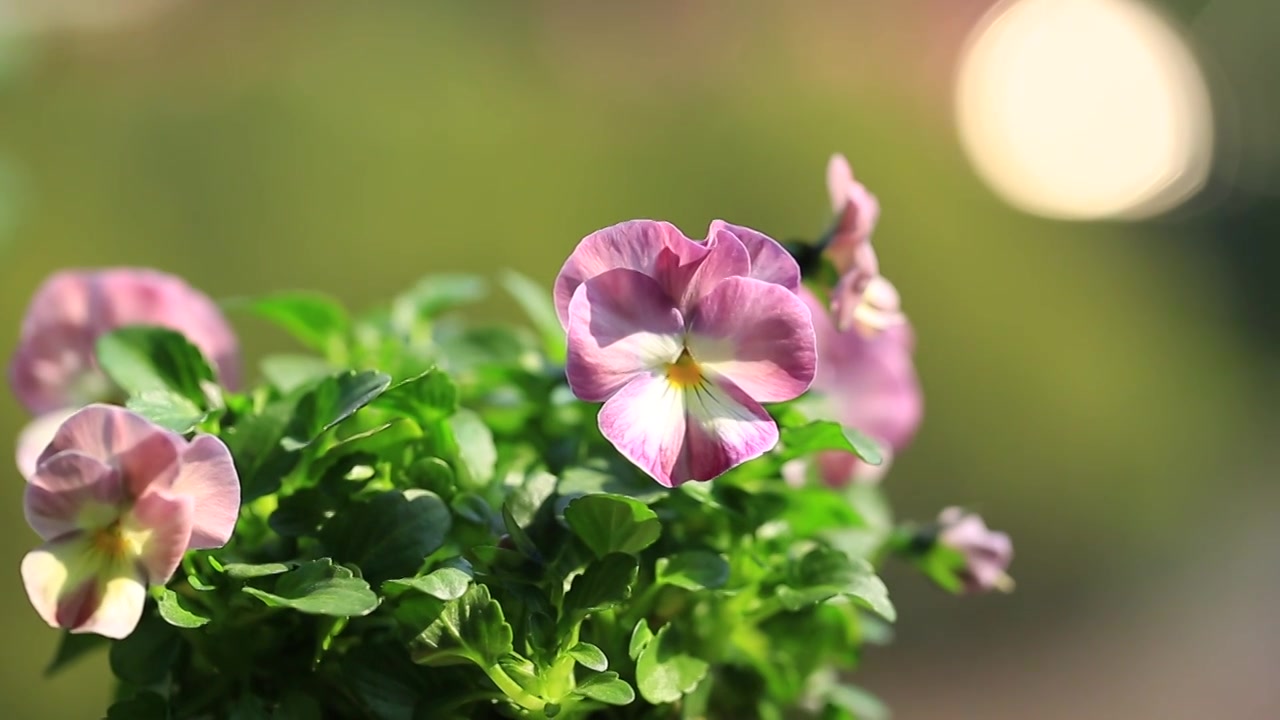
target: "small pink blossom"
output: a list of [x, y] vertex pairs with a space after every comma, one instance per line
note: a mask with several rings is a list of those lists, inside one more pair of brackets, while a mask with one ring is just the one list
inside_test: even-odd
[[904, 322], [899, 295], [891, 283], [881, 275], [877, 256], [871, 243], [871, 236], [880, 213], [878, 201], [853, 175], [850, 165], [843, 155], [835, 154], [829, 161], [827, 172], [828, 190], [837, 219], [834, 234], [826, 251], [840, 277], [832, 296], [831, 309], [836, 318], [837, 327], [842, 330], [854, 328], [867, 335], [872, 335]]
[[886, 451], [885, 462], [877, 466], [868, 465], [850, 453], [835, 451], [821, 453], [816, 460], [821, 476], [830, 485], [841, 486], [851, 482], [876, 482], [883, 475], [893, 454], [905, 449], [914, 436], [923, 416], [923, 396], [914, 364], [914, 332], [908, 323], [897, 324], [872, 337], [852, 330], [842, 332], [837, 329], [817, 298], [805, 288], [799, 294], [812, 313], [819, 363], [812, 390], [830, 417], [875, 439]]
[[93, 404], [75, 413], [58, 428], [28, 481], [24, 502], [27, 522], [47, 542], [24, 557], [20, 568], [30, 601], [46, 623], [78, 633], [95, 633], [116, 639], [129, 635], [141, 617], [148, 586], [166, 584], [188, 549], [222, 547], [231, 536], [239, 513], [240, 493], [239, 480], [229, 451], [219, 439], [205, 434], [189, 441], [121, 407]]
[[980, 516], [957, 507], [948, 507], [941, 512], [938, 519], [940, 527], [937, 543], [961, 553], [965, 563], [958, 575], [967, 593], [980, 593], [995, 590], [1007, 591], [1012, 589], [1013, 582], [1006, 572], [1013, 558], [1013, 547], [1008, 534], [990, 530]]
[[89, 403], [113, 400], [117, 390], [95, 364], [95, 343], [101, 335], [127, 325], [155, 325], [182, 333], [212, 361], [223, 384], [234, 389], [239, 383], [238, 345], [232, 330], [214, 302], [176, 276], [148, 269], [115, 268], [96, 271], [73, 270], [56, 273], [44, 282], [33, 297], [23, 321], [19, 341], [9, 369], [10, 385], [21, 403], [31, 412], [41, 416], [21, 436], [18, 448], [18, 466], [25, 476], [35, 470], [30, 461], [42, 451], [59, 419]]
[[760, 232], [718, 221], [712, 224], [705, 242], [692, 241], [669, 223], [639, 220], [608, 227], [584, 238], [565, 263], [555, 283], [557, 313], [568, 334], [567, 378], [573, 392], [584, 401], [604, 403], [598, 418], [602, 432], [620, 452], [664, 486], [675, 486], [689, 480], [708, 480], [771, 449], [779, 439], [776, 424], [759, 403], [791, 400], [807, 390], [815, 373], [815, 346], [810, 314], [796, 295], [800, 278], [797, 265], [781, 246]]

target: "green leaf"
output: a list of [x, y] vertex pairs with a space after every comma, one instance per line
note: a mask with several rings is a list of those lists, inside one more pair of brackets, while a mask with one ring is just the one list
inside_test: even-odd
[[730, 573], [729, 563], [722, 555], [704, 550], [691, 550], [678, 553], [668, 558], [659, 558], [655, 566], [656, 578], [655, 582], [668, 584], [694, 591], [705, 589], [720, 589], [727, 583]]
[[586, 679], [574, 689], [575, 693], [606, 704], [615, 705], [627, 705], [634, 701], [635, 693], [631, 685], [620, 679], [616, 672], [601, 672]]
[[544, 504], [555, 492], [557, 481], [556, 476], [541, 470], [535, 470], [526, 476], [508, 497], [506, 503], [515, 522], [524, 528], [533, 522], [538, 512]]
[[568, 654], [579, 664], [591, 670], [602, 672], [608, 668], [608, 659], [600, 648], [589, 643], [579, 643], [568, 650]]
[[892, 714], [883, 702], [863, 689], [850, 685], [836, 685], [829, 689], [826, 698], [828, 703], [833, 706], [847, 711], [859, 720], [888, 720]]
[[[637, 480], [627, 469], [619, 470], [606, 467], [575, 466], [564, 469], [557, 487], [557, 494], [570, 498], [583, 495], [606, 493], [627, 496], [646, 504], [651, 504], [669, 495], [669, 490], [653, 482]], [[686, 483], [682, 488], [692, 487], [696, 483]]]
[[229, 428], [225, 429], [222, 436], [231, 450], [242, 485], [242, 502], [246, 503], [273, 492], [279, 488], [282, 480], [298, 463], [299, 457], [296, 452], [286, 451], [282, 445], [282, 440], [289, 425], [294, 419], [296, 399], [287, 399], [270, 403], [259, 413], [246, 415], [240, 418]]
[[896, 619], [896, 612], [888, 596], [887, 588], [868, 561], [860, 558], [851, 558], [842, 551], [831, 548], [819, 547], [806, 554], [798, 563], [794, 584], [798, 587], [779, 586], [776, 591], [779, 600], [787, 609], [792, 610], [836, 596], [848, 597], [857, 604], [892, 622]]
[[502, 510], [503, 522], [509, 537], [519, 551], [527, 557], [541, 561], [541, 554], [528, 535], [513, 516], [508, 502], [503, 505]]
[[411, 653], [415, 662], [428, 665], [444, 665], [470, 661], [485, 667], [491, 666], [513, 650], [513, 631], [505, 619], [500, 605], [491, 598], [487, 587], [474, 583], [462, 597], [447, 603], [440, 614], [411, 644]]
[[322, 294], [307, 292], [287, 291], [243, 303], [235, 303], [255, 315], [275, 323], [304, 345], [332, 359], [341, 359], [344, 354], [351, 326], [346, 310], [335, 300]]
[[377, 404], [425, 423], [446, 418], [454, 414], [458, 408], [458, 389], [447, 373], [437, 368], [432, 368], [421, 374], [401, 381], [392, 386], [377, 400]]
[[282, 393], [287, 394], [311, 384], [316, 383], [326, 377], [333, 375], [337, 369], [327, 360], [308, 355], [281, 354], [266, 357], [259, 363], [262, 373], [267, 382]]
[[425, 490], [411, 489], [385, 493], [368, 502], [352, 503], [326, 523], [320, 533], [320, 540], [338, 561], [359, 566], [365, 578], [371, 583], [377, 584], [392, 578], [410, 576], [417, 572], [427, 557], [441, 547], [451, 528], [452, 516], [447, 505], [434, 493]]
[[648, 625], [647, 619], [642, 618], [637, 623], [633, 629], [629, 642], [628, 655], [633, 661], [637, 659], [642, 651], [652, 642], [654, 636]]
[[576, 535], [599, 557], [615, 552], [638, 553], [657, 540], [661, 532], [661, 526], [655, 513], [641, 502], [624, 496], [607, 494], [596, 494], [579, 497], [570, 502], [564, 512], [565, 519]]
[[683, 653], [671, 635], [671, 625], [664, 625], [639, 655], [636, 666], [636, 679], [641, 696], [650, 703], [659, 704], [675, 702], [694, 689], [705, 676], [709, 667], [705, 660]]
[[611, 608], [623, 602], [630, 597], [632, 585], [635, 581], [638, 571], [638, 560], [633, 556], [622, 553], [612, 553], [589, 564], [583, 572], [573, 579], [571, 586], [564, 599], [562, 617], [569, 623], [575, 623], [588, 614]]
[[560, 324], [551, 293], [526, 276], [510, 270], [504, 270], [500, 276], [500, 281], [504, 288], [517, 302], [527, 315], [541, 339], [544, 352], [550, 361], [556, 363], [564, 363], [566, 351], [565, 334]]
[[460, 463], [461, 479], [469, 485], [475, 487], [487, 484], [493, 477], [497, 460], [497, 451], [491, 431], [479, 416], [470, 410], [460, 409], [447, 422], [457, 446]]
[[371, 371], [344, 371], [325, 380], [300, 399], [293, 421], [289, 425], [282, 447], [290, 451], [305, 447], [382, 394], [390, 384], [390, 377], [382, 373]]
[[189, 399], [168, 390], [147, 390], [128, 398], [126, 404], [128, 408], [158, 425], [182, 434], [190, 432], [205, 418], [207, 413]]
[[874, 569], [869, 562], [863, 559], [858, 559], [855, 564], [858, 572], [849, 580], [845, 588], [844, 592], [863, 607], [876, 613], [889, 622], [896, 622], [896, 610], [890, 600], [887, 587], [881, 578], [876, 574]]
[[139, 686], [144, 686], [161, 680], [166, 677], [172, 668], [180, 647], [180, 640], [175, 630], [157, 616], [145, 616], [130, 635], [113, 643], [109, 653], [109, 662], [113, 673], [123, 681]]
[[472, 574], [458, 567], [443, 567], [421, 577], [388, 580], [382, 584], [383, 593], [393, 597], [409, 590], [417, 591], [444, 601], [455, 600], [463, 596], [472, 581]]
[[484, 280], [474, 275], [456, 274], [437, 274], [424, 277], [411, 289], [398, 296], [393, 302], [391, 311], [394, 324], [401, 329], [411, 328], [424, 319], [429, 320], [449, 309], [482, 299], [488, 292]]
[[128, 326], [103, 335], [96, 341], [96, 354], [100, 366], [107, 376], [129, 395], [138, 395], [148, 391], [166, 391], [186, 399], [198, 407], [204, 407], [207, 401], [203, 384], [215, 384], [215, 375], [210, 365], [198, 349], [181, 334], [169, 329], [144, 326]]
[[328, 557], [302, 564], [299, 568], [279, 576], [272, 593], [252, 587], [243, 587], [242, 591], [257, 598], [268, 606], [293, 609], [304, 613], [339, 617], [362, 616], [371, 612], [378, 606], [378, 599], [365, 580], [354, 577], [353, 573], [345, 567], [333, 565]]
[[145, 691], [137, 694], [132, 697], [117, 701], [110, 706], [107, 712], [107, 720], [168, 720], [168, 704], [162, 696], [154, 692]]
[[883, 455], [877, 443], [857, 430], [845, 427], [833, 421], [822, 420], [795, 427], [783, 428], [779, 437], [785, 449], [783, 453], [784, 460], [828, 450], [836, 450], [852, 453], [868, 464], [879, 465], [883, 462]]
[[200, 627], [210, 622], [210, 618], [205, 616], [191, 606], [190, 601], [168, 588], [162, 588], [158, 603], [160, 616], [168, 623], [173, 626], [187, 629]]
[[87, 654], [96, 650], [107, 647], [109, 640], [102, 636], [94, 634], [73, 634], [64, 630], [54, 656], [44, 670], [44, 676], [49, 677], [69, 666]]
[[282, 563], [249, 564], [241, 563], [227, 563], [222, 570], [231, 578], [241, 580], [280, 574], [287, 572], [291, 569], [290, 565]]

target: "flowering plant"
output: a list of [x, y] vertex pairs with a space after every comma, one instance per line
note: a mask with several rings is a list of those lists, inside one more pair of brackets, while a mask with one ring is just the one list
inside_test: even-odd
[[22, 561], [22, 579], [37, 614], [65, 633], [50, 672], [104, 643], [120, 687], [108, 718], [676, 718], [876, 718], [884, 713], [872, 696], [846, 683], [866, 644], [884, 642], [896, 613], [876, 568], [894, 557], [913, 563], [948, 590], [974, 592], [1008, 587], [1009, 539], [958, 507], [923, 525], [895, 524], [878, 485], [892, 457], [907, 446], [923, 414], [912, 329], [869, 244], [879, 206], [837, 155], [828, 171], [835, 221], [817, 242], [782, 245], [758, 231], [716, 220], [698, 241], [665, 222], [630, 221], [590, 234], [571, 252], [551, 291], [510, 272], [500, 282], [527, 313], [532, 328], [469, 327], [453, 313], [484, 290], [478, 278], [433, 275], [381, 308], [356, 316], [325, 296], [290, 291], [232, 305], [280, 325], [312, 352], [264, 358], [259, 386], [241, 389], [237, 342], [217, 305], [182, 281], [159, 272], [122, 269], [58, 273], [36, 292], [10, 372], [15, 394], [36, 416], [17, 444], [27, 520], [45, 542]]

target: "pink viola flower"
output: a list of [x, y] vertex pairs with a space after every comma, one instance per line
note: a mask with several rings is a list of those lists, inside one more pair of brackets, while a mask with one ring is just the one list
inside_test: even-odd
[[28, 481], [25, 497], [25, 519], [46, 543], [23, 558], [21, 572], [28, 596], [40, 616], [51, 626], [116, 638], [128, 636], [141, 617], [148, 586], [167, 583], [187, 550], [220, 547], [231, 537], [239, 511], [241, 486], [227, 446], [213, 436], [203, 435], [189, 441], [121, 407], [96, 404], [80, 409], [58, 428]]
[[9, 377], [14, 394], [29, 411], [40, 416], [21, 436], [18, 451], [19, 468], [25, 475], [33, 472], [32, 459], [40, 454], [55, 428], [70, 412], [89, 403], [113, 400], [117, 391], [96, 365], [94, 356], [96, 339], [108, 332], [127, 325], [155, 325], [182, 333], [213, 362], [223, 385], [237, 387], [240, 374], [237, 339], [213, 300], [173, 275], [147, 269], [117, 268], [94, 271], [73, 270], [56, 273], [44, 282], [33, 297], [23, 321], [18, 345], [10, 365]]
[[812, 292], [802, 288], [800, 296], [812, 313], [818, 352], [818, 370], [813, 383], [814, 399], [824, 414], [879, 441], [885, 452], [885, 462], [877, 466], [868, 465], [850, 453], [835, 451], [819, 453], [816, 464], [824, 482], [841, 487], [851, 482], [877, 482], [887, 469], [892, 455], [906, 448], [913, 438], [923, 417], [923, 395], [914, 364], [914, 332], [906, 321], [872, 337], [853, 330], [839, 331]]
[[828, 189], [837, 222], [827, 253], [840, 277], [832, 295], [831, 309], [836, 318], [837, 327], [842, 330], [854, 328], [869, 336], [905, 322], [899, 295], [892, 283], [881, 275], [877, 256], [871, 243], [871, 236], [880, 213], [878, 201], [853, 175], [850, 165], [843, 155], [836, 154], [829, 160], [827, 172]]
[[704, 242], [692, 241], [667, 222], [636, 220], [606, 228], [584, 238], [565, 263], [554, 286], [557, 313], [568, 334], [567, 380], [580, 399], [604, 403], [597, 418], [602, 432], [622, 454], [666, 487], [692, 480], [708, 480], [771, 449], [779, 439], [776, 424], [760, 404], [798, 398], [809, 386], [815, 373], [815, 342], [810, 314], [796, 294], [800, 278], [797, 264], [779, 244], [755, 230], [714, 221]]
[[990, 530], [980, 516], [957, 507], [948, 507], [941, 512], [938, 519], [940, 529], [937, 541], [940, 545], [959, 552], [964, 559], [964, 565], [958, 573], [966, 593], [980, 593], [998, 590], [1006, 592], [1013, 589], [1013, 580], [1006, 572], [1013, 559], [1012, 542], [1007, 534]]

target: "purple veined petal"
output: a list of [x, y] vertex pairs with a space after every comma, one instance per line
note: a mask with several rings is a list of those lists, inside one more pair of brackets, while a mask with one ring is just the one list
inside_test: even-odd
[[678, 359], [683, 347], [684, 320], [656, 280], [637, 271], [625, 269], [615, 269], [595, 276], [578, 286], [570, 303], [568, 329], [567, 380], [576, 396], [590, 402], [602, 402], [638, 374], [657, 370]]
[[52, 627], [66, 628], [74, 633], [95, 633], [111, 638], [119, 639], [131, 634], [141, 617], [146, 599], [146, 587], [135, 566], [128, 562], [100, 563], [87, 536], [78, 534], [71, 537], [48, 543], [26, 555], [21, 563], [21, 572], [29, 600], [42, 618]]
[[76, 412], [75, 408], [60, 409], [39, 416], [27, 424], [20, 432], [16, 442], [16, 464], [23, 477], [29, 479], [34, 475], [39, 458], [65, 420]]
[[196, 502], [191, 496], [175, 495], [159, 489], [148, 492], [139, 498], [121, 524], [120, 531], [130, 551], [136, 552], [137, 560], [146, 571], [148, 583], [162, 586], [168, 581], [178, 566], [190, 543]]
[[799, 267], [794, 258], [778, 243], [768, 236], [753, 229], [728, 223], [722, 220], [714, 220], [708, 231], [709, 238], [720, 232], [727, 232], [733, 235], [741, 242], [748, 252], [750, 263], [749, 277], [782, 286], [794, 292], [799, 290], [801, 277]]
[[771, 416], [745, 392], [726, 379], [709, 378], [702, 386], [685, 392], [686, 425], [686, 443], [684, 449], [689, 470], [689, 479], [704, 481], [712, 479], [736, 466], [760, 456], [772, 449], [778, 441], [778, 429]]
[[177, 474], [177, 460], [182, 441], [177, 435], [124, 408], [108, 405], [94, 404], [81, 409], [68, 418], [56, 432], [53, 439], [40, 457], [39, 463], [63, 450], [75, 450], [121, 469], [129, 494], [136, 497], [154, 482], [167, 487]]
[[95, 530], [108, 526], [118, 518], [121, 507], [127, 498], [120, 474], [116, 469], [92, 457], [73, 450], [67, 450], [54, 455], [41, 463], [26, 487], [24, 498], [24, 514], [29, 525], [45, 540], [51, 540], [79, 530]]
[[782, 286], [748, 278], [730, 278], [723, 281], [703, 300], [689, 324], [688, 348], [695, 361], [708, 372], [726, 377], [749, 396], [759, 402], [776, 402], [790, 400], [804, 393], [813, 381], [817, 361], [814, 329], [809, 310], [797, 296]]
[[678, 309], [687, 317], [709, 293], [723, 281], [729, 278], [747, 276], [751, 270], [750, 255], [745, 245], [731, 232], [720, 231], [709, 235], [705, 242], [706, 253], [698, 262], [686, 263], [667, 250], [660, 254], [654, 276], [675, 302]]
[[569, 305], [577, 287], [590, 278], [615, 269], [633, 270], [657, 279], [657, 271], [660, 255], [665, 257], [664, 263], [669, 266], [681, 267], [699, 263], [709, 250], [703, 244], [692, 241], [670, 223], [648, 220], [632, 220], [601, 229], [583, 238], [562, 266], [554, 285], [554, 299], [561, 325], [568, 329]]
[[230, 452], [222, 441], [212, 435], [200, 435], [193, 439], [181, 455], [178, 475], [170, 490], [173, 495], [190, 497], [193, 501], [194, 513], [187, 549], [205, 549], [221, 547], [230, 539], [239, 515], [241, 494], [240, 481]]

